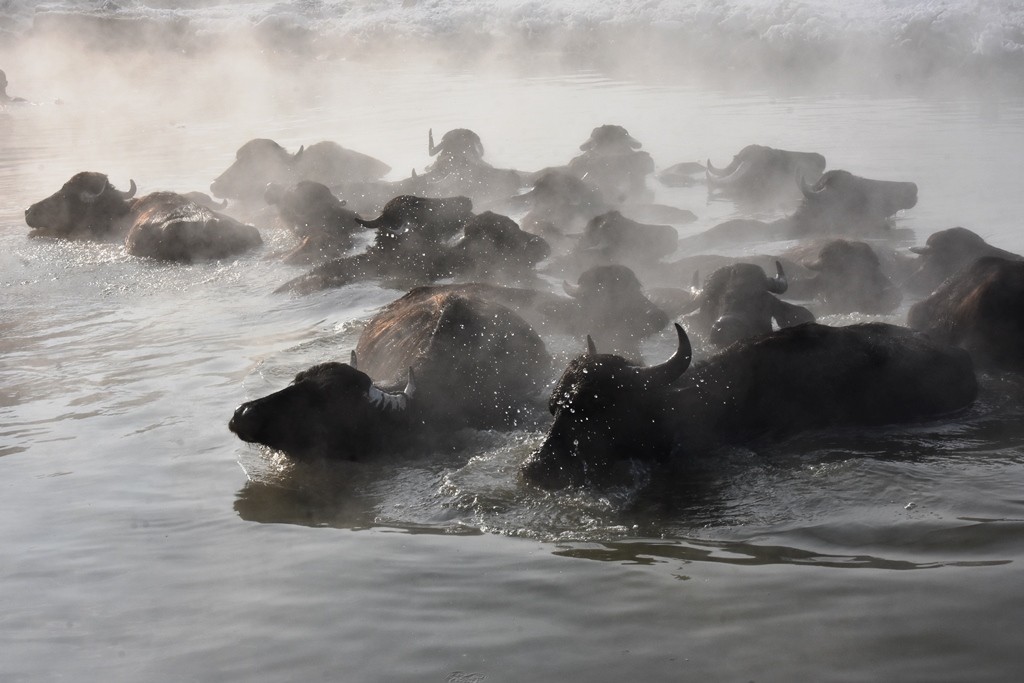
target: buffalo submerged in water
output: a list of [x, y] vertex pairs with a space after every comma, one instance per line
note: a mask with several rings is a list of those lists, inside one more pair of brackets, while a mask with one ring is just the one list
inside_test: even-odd
[[659, 365], [641, 368], [616, 355], [602, 354], [590, 343], [587, 353], [571, 361], [553, 389], [548, 406], [554, 418], [543, 444], [523, 464], [522, 473], [527, 481], [551, 490], [588, 484], [604, 487], [630, 481], [633, 463], [644, 462], [671, 468], [682, 467], [687, 460], [725, 444], [747, 443], [761, 437], [781, 438], [813, 429], [894, 424], [932, 419], [969, 407], [978, 392], [972, 361], [965, 351], [938, 343], [905, 328], [876, 323], [835, 328], [809, 323], [736, 343], [687, 374], [692, 350], [684, 330], [677, 324], [678, 346], [672, 357]]

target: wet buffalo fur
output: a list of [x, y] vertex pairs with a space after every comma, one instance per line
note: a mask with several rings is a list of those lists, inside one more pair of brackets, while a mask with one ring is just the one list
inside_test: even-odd
[[1024, 371], [1024, 261], [1014, 261], [990, 256], [979, 259], [948, 280], [930, 296], [914, 305], [908, 313], [908, 323], [911, 328], [918, 330], [941, 342], [961, 346], [970, 352], [979, 366]]
[[664, 365], [641, 369], [616, 356], [590, 352], [572, 361], [554, 387], [549, 404], [554, 420], [542, 445], [522, 466], [525, 479], [546, 489], [591, 484], [602, 486], [617, 484], [633, 460], [675, 468], [723, 444], [744, 444], [760, 438], [782, 438], [815, 429], [893, 424], [934, 419], [970, 406], [978, 392], [971, 357], [963, 350], [934, 342], [906, 328], [876, 323], [833, 328], [810, 322], [735, 344], [685, 374], [691, 352], [684, 332], [678, 325], [679, 351]]

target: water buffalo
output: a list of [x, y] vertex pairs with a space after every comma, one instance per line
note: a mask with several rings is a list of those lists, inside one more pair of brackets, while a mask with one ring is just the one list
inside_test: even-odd
[[1024, 371], [1024, 261], [985, 255], [950, 278], [928, 297], [912, 306], [908, 314], [908, 323], [911, 328], [918, 330], [941, 342], [958, 345], [968, 350], [980, 366]]
[[137, 197], [135, 183], [125, 192], [114, 189], [105, 175], [93, 172], [83, 172], [75, 175], [56, 193], [30, 207], [25, 211], [26, 223], [33, 228], [29, 236], [50, 236], [83, 239], [123, 238], [127, 251], [132, 255], [187, 262], [202, 259], [218, 259], [236, 255], [263, 243], [257, 230], [198, 204], [180, 194], [169, 192], [157, 192]]
[[530, 232], [543, 235], [550, 240], [563, 238], [567, 234], [582, 229], [593, 217], [609, 210], [602, 197], [601, 193], [595, 186], [564, 171], [552, 170], [540, 174], [530, 190], [509, 200], [512, 208], [526, 210], [527, 214], [521, 221], [523, 228]]
[[904, 285], [911, 293], [921, 296], [926, 296], [932, 292], [947, 279], [980, 258], [990, 256], [1013, 260], [1020, 260], [1024, 257], [988, 244], [985, 240], [972, 231], [962, 227], [956, 227], [932, 233], [923, 247], [910, 247], [911, 251], [919, 255]]
[[790, 296], [815, 300], [816, 310], [828, 314], [839, 314], [857, 312], [867, 314], [889, 314], [898, 307], [902, 299], [900, 290], [885, 273], [878, 255], [867, 243], [840, 239], [827, 241], [821, 248], [816, 259], [802, 264], [815, 273], [812, 277], [792, 280], [789, 292]]
[[253, 202], [262, 201], [267, 184], [274, 183], [290, 186], [301, 180], [313, 180], [331, 187], [346, 183], [370, 182], [378, 180], [390, 171], [390, 167], [380, 161], [361, 153], [350, 150], [330, 141], [319, 142], [307, 147], [302, 147], [294, 154], [287, 152], [280, 144], [268, 139], [252, 139], [237, 150], [235, 162], [211, 184], [211, 192], [218, 197]]
[[579, 146], [583, 153], [573, 158], [565, 168], [579, 179], [585, 179], [597, 187], [605, 198], [618, 204], [647, 198], [649, 192], [646, 186], [646, 177], [654, 172], [654, 163], [648, 153], [639, 151], [642, 144], [630, 135], [623, 126], [606, 124], [593, 129], [589, 138]]
[[337, 198], [326, 185], [313, 181], [301, 181], [292, 186], [287, 187], [274, 183], [268, 186], [265, 193], [267, 203], [276, 207], [281, 219], [300, 241], [300, 245], [283, 258], [288, 263], [315, 263], [339, 257], [354, 246], [353, 234], [363, 229], [355, 212], [348, 209], [344, 201]]
[[[541, 338], [521, 318], [502, 306], [456, 293], [420, 287], [387, 306], [365, 326], [354, 355], [359, 364], [324, 363], [299, 373], [291, 385], [271, 395], [240, 405], [229, 422], [229, 428], [243, 440], [281, 450], [296, 460], [327, 459], [357, 459], [459, 428], [502, 428], [521, 424], [549, 371], [550, 359]], [[377, 386], [371, 377], [384, 383]]]
[[102, 239], [110, 237], [123, 237], [130, 226], [131, 199], [135, 196], [136, 188], [134, 181], [130, 181], [130, 190], [121, 192], [111, 185], [107, 176], [96, 172], [81, 172], [76, 174], [52, 195], [30, 206], [25, 212], [26, 223], [32, 229], [30, 236], [62, 237], [72, 239]]
[[891, 217], [901, 210], [912, 208], [917, 203], [917, 187], [914, 183], [876, 180], [863, 178], [842, 170], [834, 170], [824, 173], [815, 185], [801, 184], [803, 199], [792, 215], [769, 223], [750, 219], [734, 219], [716, 226], [705, 232], [681, 241], [680, 248], [691, 250], [761, 240], [789, 240], [820, 236], [893, 236]]
[[13, 97], [8, 94], [6, 90], [8, 85], [6, 74], [3, 70], [0, 70], [0, 106], [10, 104], [18, 104], [28, 102], [24, 98], [18, 97]]
[[136, 199], [132, 206], [133, 221], [125, 240], [127, 253], [137, 256], [188, 263], [196, 260], [221, 259], [235, 256], [263, 244], [258, 229], [195, 203], [182, 195], [171, 192], [154, 192]]
[[678, 233], [672, 226], [641, 223], [624, 217], [619, 211], [610, 211], [590, 219], [569, 253], [568, 259], [576, 263], [577, 269], [600, 264], [616, 263], [642, 268], [658, 261], [676, 250], [678, 242]]
[[463, 235], [452, 247], [448, 256], [448, 269], [461, 278], [489, 282], [525, 283], [536, 279], [535, 266], [551, 254], [550, 245], [542, 237], [523, 231], [515, 221], [506, 216], [487, 211], [472, 217], [463, 227]]
[[788, 281], [781, 263], [776, 261], [776, 275], [770, 279], [760, 266], [747, 263], [737, 263], [720, 268], [707, 277], [700, 289], [695, 292], [693, 300], [694, 321], [707, 336], [710, 343], [720, 348], [741, 340], [771, 332], [773, 319], [782, 328], [814, 321], [814, 315], [805, 308], [783, 301], [774, 296], [787, 292]]
[[441, 198], [431, 198], [408, 195], [400, 195], [389, 200], [383, 208], [379, 217], [371, 220], [356, 218], [357, 222], [364, 227], [378, 230], [380, 235], [388, 233], [396, 235], [409, 231], [414, 231], [426, 239], [435, 242], [442, 242], [453, 237], [472, 216], [473, 203], [469, 198], [460, 196]]
[[798, 200], [801, 195], [800, 182], [816, 183], [824, 171], [827, 162], [821, 154], [783, 150], [759, 145], [748, 145], [735, 155], [731, 163], [723, 169], [716, 168], [709, 159], [707, 163], [706, 176], [709, 191], [743, 203], [760, 204], [765, 202]]
[[638, 367], [617, 356], [599, 353], [591, 343], [586, 354], [571, 361], [551, 393], [549, 407], [554, 418], [543, 444], [524, 462], [521, 472], [526, 481], [550, 490], [586, 484], [605, 487], [629, 481], [632, 464], [638, 461], [672, 469], [723, 444], [743, 444], [759, 438], [782, 438], [813, 429], [892, 424], [933, 419], [971, 405], [978, 391], [971, 358], [963, 350], [936, 343], [905, 328], [876, 323], [835, 328], [809, 323], [736, 343], [687, 374], [692, 351], [684, 330], [677, 324], [678, 348], [670, 359], [656, 366]]

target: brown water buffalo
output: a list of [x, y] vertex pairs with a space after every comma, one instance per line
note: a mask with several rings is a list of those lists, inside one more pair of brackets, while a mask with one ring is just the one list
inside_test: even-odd
[[136, 199], [132, 206], [133, 221], [125, 240], [126, 249], [131, 255], [186, 263], [198, 260], [222, 259], [232, 257], [261, 245], [262, 240], [257, 229], [195, 203], [182, 195], [171, 192], [154, 192]]
[[776, 275], [770, 279], [759, 265], [739, 263], [720, 268], [707, 277], [702, 287], [694, 293], [693, 306], [696, 310], [693, 319], [701, 331], [706, 334], [709, 342], [715, 346], [724, 347], [741, 340], [772, 332], [772, 319], [782, 328], [815, 321], [813, 314], [806, 308], [782, 301], [775, 296], [787, 292], [788, 282], [781, 263], [776, 261]]
[[378, 180], [390, 171], [390, 167], [378, 160], [329, 141], [319, 142], [292, 154], [271, 139], [252, 139], [237, 150], [235, 162], [211, 183], [211, 192], [218, 197], [253, 202], [263, 201], [265, 188], [272, 182], [289, 186], [301, 180], [313, 180], [331, 187], [347, 183], [369, 182]]
[[339, 257], [354, 246], [353, 234], [364, 229], [357, 219], [357, 214], [346, 207], [344, 201], [337, 198], [326, 185], [313, 181], [301, 181], [292, 186], [287, 187], [273, 183], [266, 188], [265, 199], [268, 204], [275, 206], [282, 221], [300, 240], [300, 245], [283, 258], [288, 263], [316, 263]]
[[591, 343], [586, 354], [571, 361], [552, 391], [549, 406], [554, 418], [543, 444], [523, 463], [522, 474], [528, 482], [551, 490], [586, 484], [604, 487], [629, 482], [632, 463], [643, 462], [669, 469], [684, 468], [687, 461], [724, 444], [745, 444], [760, 438], [782, 438], [813, 429], [894, 424], [933, 419], [970, 406], [978, 391], [971, 359], [963, 350], [936, 343], [908, 329], [879, 323], [834, 328], [811, 323], [769, 333], [731, 346], [687, 374], [692, 351], [685, 333], [677, 324], [678, 348], [669, 361], [650, 367], [638, 367], [618, 356], [599, 353]]
[[814, 272], [812, 277], [791, 280], [789, 292], [790, 296], [800, 299], [813, 299], [816, 310], [826, 314], [840, 314], [857, 312], [867, 314], [889, 314], [898, 307], [902, 299], [900, 290], [885, 273], [878, 256], [868, 243], [839, 239], [826, 242], [820, 249], [816, 260], [804, 262], [804, 266]]
[[81, 172], [76, 174], [52, 195], [30, 206], [25, 212], [25, 222], [32, 230], [29, 236], [59, 237], [73, 239], [103, 239], [111, 237], [124, 237], [131, 224], [131, 201], [136, 192], [135, 181], [130, 181], [129, 191], [119, 191], [111, 185], [107, 176], [97, 172]]
[[1022, 256], [990, 245], [981, 237], [972, 231], [962, 227], [956, 227], [932, 233], [923, 247], [911, 247], [910, 250], [919, 255], [915, 263], [911, 266], [912, 270], [905, 283], [907, 290], [916, 295], [925, 296], [932, 292], [947, 279], [980, 258], [990, 256], [1013, 260], [1023, 260]]
[[827, 171], [814, 185], [802, 184], [803, 200], [792, 215], [769, 223], [750, 219], [734, 219], [716, 226], [705, 232], [681, 241], [680, 248], [690, 251], [725, 245], [756, 241], [788, 240], [827, 236], [861, 236], [890, 237], [896, 234], [889, 219], [899, 211], [911, 208], [917, 203], [917, 187], [914, 183], [876, 180], [863, 178], [842, 170]]
[[171, 192], [155, 192], [135, 198], [136, 186], [132, 181], [130, 191], [122, 192], [111, 187], [105, 174], [84, 172], [75, 175], [55, 194], [31, 206], [25, 213], [27, 224], [33, 228], [29, 236], [50, 236], [83, 239], [122, 238], [127, 250], [132, 255], [182, 262], [230, 257], [262, 244], [258, 230], [200, 205], [180, 194]]
[[510, 427], [521, 424], [549, 371], [550, 359], [541, 338], [521, 318], [502, 306], [452, 292], [423, 288], [414, 290], [384, 308], [364, 329], [354, 355], [359, 364], [325, 363], [299, 373], [290, 387], [238, 407], [229, 423], [230, 429], [243, 440], [283, 451], [296, 460], [326, 459], [358, 459], [409, 443], [427, 444], [429, 437], [465, 427], [489, 429]]
[[911, 328], [918, 330], [941, 342], [957, 345], [968, 350], [980, 366], [1024, 371], [1024, 261], [987, 256], [977, 260], [949, 279], [927, 298], [913, 305], [908, 314], [908, 323]]
[[741, 203], [756, 204], [779, 201], [790, 202], [801, 198], [801, 180], [811, 184], [815, 184], [825, 170], [826, 159], [818, 153], [783, 150], [760, 145], [748, 145], [735, 155], [729, 165], [721, 169], [716, 168], [709, 159], [707, 163], [706, 178], [709, 190], [714, 194], [726, 197]]
[[649, 194], [645, 181], [654, 170], [654, 163], [649, 154], [640, 150], [643, 144], [633, 138], [623, 126], [606, 124], [593, 129], [589, 138], [579, 146], [583, 154], [574, 157], [565, 168], [578, 178], [586, 180], [596, 186], [606, 199], [617, 204], [647, 199]]

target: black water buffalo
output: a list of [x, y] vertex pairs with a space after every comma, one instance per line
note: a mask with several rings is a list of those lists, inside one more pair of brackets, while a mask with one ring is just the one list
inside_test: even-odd
[[382, 209], [380, 216], [372, 220], [357, 218], [357, 222], [367, 228], [378, 230], [378, 234], [386, 234], [397, 235], [405, 232], [412, 231], [433, 242], [442, 242], [453, 237], [472, 216], [473, 203], [469, 198], [460, 196], [441, 198], [432, 198], [409, 195], [400, 195], [389, 200]]
[[815, 316], [805, 308], [783, 301], [774, 296], [787, 292], [788, 281], [781, 263], [776, 261], [776, 275], [770, 279], [759, 265], [739, 263], [720, 268], [707, 277], [701, 288], [694, 293], [693, 306], [696, 310], [693, 317], [700, 330], [706, 334], [709, 342], [717, 347], [724, 347], [741, 340], [771, 332], [773, 318], [780, 329], [813, 321]]
[[184, 193], [181, 195], [199, 205], [214, 211], [224, 211], [228, 206], [228, 200], [225, 199], [220, 202], [216, 201], [206, 193], [197, 191], [193, 191]]
[[525, 283], [536, 279], [535, 266], [551, 255], [550, 245], [542, 237], [523, 231], [515, 221], [505, 216], [488, 211], [474, 216], [464, 224], [462, 237], [454, 244], [448, 254], [448, 269], [461, 278], [489, 282]]
[[834, 170], [824, 173], [814, 185], [802, 184], [803, 199], [792, 215], [769, 223], [750, 219], [734, 219], [716, 226], [705, 232], [682, 241], [679, 247], [690, 250], [760, 240], [786, 240], [825, 236], [865, 236], [888, 237], [894, 234], [890, 220], [897, 212], [915, 206], [917, 201], [917, 187], [914, 183], [876, 180], [863, 178], [842, 170]]
[[26, 222], [32, 229], [29, 236], [48, 236], [81, 239], [122, 238], [129, 254], [166, 260], [187, 262], [195, 260], [224, 258], [236, 255], [263, 243], [256, 229], [198, 204], [183, 195], [171, 192], [157, 192], [134, 198], [136, 187], [133, 180], [130, 190], [122, 192], [112, 188], [106, 175], [93, 172], [83, 172], [75, 175], [56, 193], [30, 207], [25, 212]]
[[678, 233], [672, 226], [642, 223], [625, 218], [619, 211], [610, 211], [590, 219], [569, 253], [568, 259], [576, 262], [578, 268], [585, 268], [594, 265], [616, 263], [642, 268], [658, 261], [675, 251], [678, 243]]
[[8, 82], [6, 74], [3, 70], [0, 70], [0, 106], [11, 104], [18, 104], [27, 102], [24, 98], [18, 97], [13, 97], [8, 94], [6, 90], [8, 86]]
[[606, 124], [593, 129], [589, 138], [579, 146], [583, 153], [573, 158], [565, 168], [579, 179], [584, 179], [596, 186], [605, 198], [617, 204], [648, 198], [649, 191], [646, 186], [646, 179], [654, 170], [654, 162], [649, 154], [640, 150], [642, 144], [630, 135], [623, 126]]
[[369, 182], [378, 180], [390, 171], [390, 167], [378, 160], [329, 141], [319, 142], [292, 154], [271, 139], [252, 139], [237, 150], [235, 162], [211, 184], [211, 191], [215, 196], [249, 202], [262, 201], [267, 184], [274, 183], [290, 186], [301, 180], [313, 180], [331, 187], [347, 183]]
[[[354, 355], [359, 364], [325, 363], [299, 373], [292, 384], [279, 392], [240, 405], [229, 422], [230, 429], [243, 440], [283, 451], [295, 459], [358, 459], [462, 427], [490, 429], [520, 425], [549, 372], [550, 359], [541, 338], [520, 318], [503, 306], [454, 293], [425, 288], [415, 289], [383, 309], [364, 329]], [[383, 383], [376, 386], [372, 377]]]
[[288, 263], [315, 263], [339, 257], [354, 246], [353, 234], [363, 229], [357, 218], [357, 214], [346, 207], [344, 201], [337, 198], [326, 185], [313, 181], [301, 181], [289, 187], [273, 183], [266, 188], [265, 199], [268, 204], [275, 206], [282, 221], [300, 241], [300, 245], [283, 258]]
[[130, 190], [120, 191], [111, 185], [107, 176], [97, 172], [81, 172], [76, 174], [52, 195], [30, 206], [25, 212], [25, 222], [32, 230], [29, 236], [62, 237], [72, 239], [103, 239], [111, 237], [123, 237], [130, 226], [131, 199], [136, 195], [135, 181], [130, 181]]
[[913, 305], [908, 314], [908, 325], [939, 341], [960, 346], [968, 350], [980, 366], [1024, 371], [1024, 261], [987, 256], [977, 260], [949, 279], [927, 298]]
[[686, 375], [692, 353], [685, 333], [677, 324], [678, 348], [669, 361], [650, 367], [638, 367], [615, 355], [599, 354], [591, 343], [586, 354], [571, 361], [552, 391], [548, 407], [555, 418], [542, 445], [523, 463], [522, 474], [527, 481], [550, 490], [587, 484], [602, 487], [628, 482], [632, 463], [640, 461], [671, 469], [683, 469], [688, 459], [704, 454], [723, 444], [743, 444], [759, 438], [782, 438], [813, 429], [892, 424], [933, 419], [970, 406], [978, 393], [972, 361], [965, 351], [936, 343], [905, 328], [876, 323], [834, 328], [811, 323], [767, 334], [729, 347]]
[[815, 184], [824, 171], [826, 164], [825, 157], [818, 153], [783, 150], [760, 145], [748, 145], [735, 155], [731, 163], [723, 169], [716, 168], [709, 159], [707, 163], [706, 178], [709, 190], [713, 193], [744, 203], [758, 204], [775, 201], [792, 201], [801, 198], [801, 181]]
[[540, 174], [530, 190], [513, 198], [510, 202], [514, 209], [523, 209], [528, 212], [521, 222], [523, 228], [530, 232], [543, 235], [550, 240], [558, 240], [581, 229], [594, 217], [609, 210], [602, 197], [601, 193], [595, 186], [564, 171], [552, 170]]
[[799, 279], [791, 278], [789, 295], [799, 299], [813, 299], [816, 310], [826, 314], [840, 314], [857, 312], [867, 314], [889, 314], [898, 307], [903, 297], [899, 289], [884, 271], [879, 257], [869, 244], [863, 242], [838, 239], [828, 241], [821, 247], [815, 260], [804, 262], [804, 266], [815, 273], [812, 277]]
[[126, 250], [132, 255], [185, 263], [200, 260], [229, 258], [261, 245], [262, 240], [257, 229], [195, 203], [182, 195], [171, 192], [154, 192], [135, 199], [132, 208], [133, 221], [125, 240]]
[[1020, 260], [1024, 257], [988, 244], [984, 239], [972, 231], [962, 227], [955, 227], [934, 233], [928, 237], [924, 247], [910, 247], [910, 251], [919, 254], [905, 283], [906, 288], [912, 293], [922, 296], [928, 295], [946, 280], [980, 258], [990, 256], [1013, 260]]
[[395, 190], [401, 193], [430, 197], [467, 196], [480, 206], [493, 207], [520, 191], [524, 182], [520, 173], [514, 170], [495, 168], [484, 159], [484, 147], [478, 134], [468, 129], [453, 129], [443, 135], [440, 142], [435, 145], [432, 130], [428, 131], [428, 152], [435, 160], [423, 174], [417, 174], [394, 185]]

